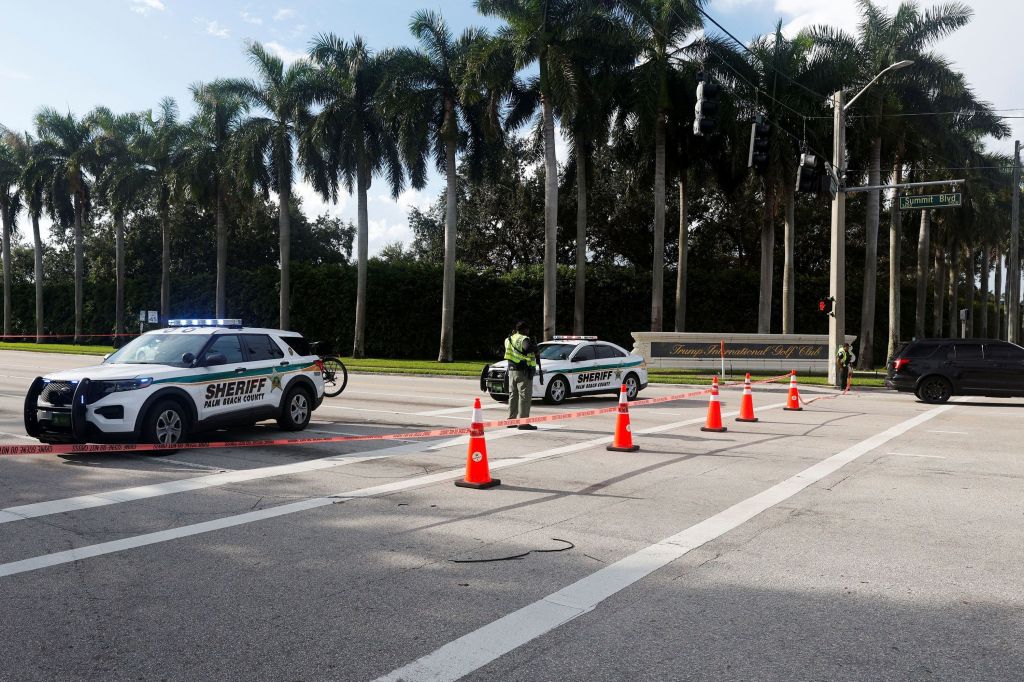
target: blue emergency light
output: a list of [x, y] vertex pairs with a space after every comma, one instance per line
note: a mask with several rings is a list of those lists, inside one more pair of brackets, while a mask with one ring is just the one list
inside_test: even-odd
[[170, 319], [166, 322], [168, 327], [242, 327], [242, 319], [228, 319], [220, 318], [218, 319]]

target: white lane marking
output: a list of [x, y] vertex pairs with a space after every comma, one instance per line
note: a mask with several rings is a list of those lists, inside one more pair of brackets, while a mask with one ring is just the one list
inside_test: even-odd
[[0, 435], [4, 436], [8, 436], [30, 441], [34, 443], [39, 443], [38, 439], [37, 439], [21, 434], [5, 432], [0, 432]]
[[968, 432], [959, 431], [943, 430], [931, 430], [927, 433], [943, 434], [964, 435], [969, 435]]
[[[428, 452], [468, 443], [467, 435], [431, 443], [419, 441], [413, 443], [380, 449], [346, 454], [276, 466], [239, 470], [105, 492], [0, 509], [0, 524], [60, 513], [105, 506], [248, 481], [320, 470], [409, 453]], [[517, 430], [493, 431], [487, 438], [493, 440], [509, 437], [522, 433]], [[541, 426], [546, 430], [561, 428], [565, 422]]]
[[887, 455], [898, 456], [910, 457], [921, 458], [925, 458], [946, 459], [946, 457], [933, 455], [921, 454], [906, 453], [900, 452], [888, 452]]
[[943, 406], [907, 420], [823, 460], [785, 480], [682, 531], [634, 553], [568, 586], [459, 638], [375, 681], [432, 682], [456, 680], [478, 669], [503, 655], [596, 608], [601, 602], [697, 548], [721, 536], [798, 493], [867, 453], [951, 408]]
[[[29, 558], [0, 565], [0, 577], [22, 573], [102, 555], [150, 545], [308, 510], [332, 504], [340, 500], [363, 498], [405, 490], [454, 479], [464, 474], [461, 469], [454, 469], [319, 498], [315, 498], [166, 530]], [[609, 436], [544, 450], [520, 457], [497, 460], [489, 465], [492, 471], [586, 449], [608, 443]], [[649, 434], [662, 432], [702, 422], [704, 417], [651, 427], [636, 431], [637, 434]], [[783, 407], [786, 403], [779, 403], [760, 408], [764, 410]], [[110, 504], [106, 500], [98, 504]]]

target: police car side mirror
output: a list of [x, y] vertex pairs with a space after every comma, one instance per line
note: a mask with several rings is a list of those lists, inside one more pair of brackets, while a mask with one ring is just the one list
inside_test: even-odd
[[187, 352], [182, 355], [181, 360], [182, 364], [189, 366], [193, 366], [194, 361], [195, 363], [195, 358], [194, 354], [190, 352]]
[[213, 353], [205, 356], [202, 364], [205, 366], [209, 366], [222, 365], [227, 363], [227, 359], [223, 354], [217, 353]]

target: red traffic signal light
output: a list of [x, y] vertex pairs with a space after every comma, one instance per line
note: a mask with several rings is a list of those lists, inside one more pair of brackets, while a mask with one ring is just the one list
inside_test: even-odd
[[824, 299], [823, 299], [819, 301], [819, 312], [825, 312], [826, 308], [826, 303]]

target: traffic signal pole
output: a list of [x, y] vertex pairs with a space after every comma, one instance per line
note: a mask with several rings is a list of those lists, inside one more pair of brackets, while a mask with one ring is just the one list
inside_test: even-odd
[[1020, 344], [1020, 281], [1021, 277], [1020, 258], [1019, 196], [1021, 176], [1020, 161], [1020, 153], [1021, 145], [1020, 141], [1015, 141], [1012, 177], [1012, 194], [1010, 247], [1008, 255], [1008, 283], [1007, 300], [1008, 326], [1007, 324], [1008, 342]]
[[843, 185], [846, 170], [845, 149], [845, 96], [841, 89], [834, 94], [834, 127], [833, 166], [840, 183], [840, 188], [832, 202], [830, 251], [830, 296], [834, 297], [833, 312], [829, 319], [828, 376], [830, 384], [835, 385], [837, 380], [837, 370], [835, 359], [838, 350], [845, 341], [845, 247], [846, 243], [845, 226], [845, 205], [846, 197]]

